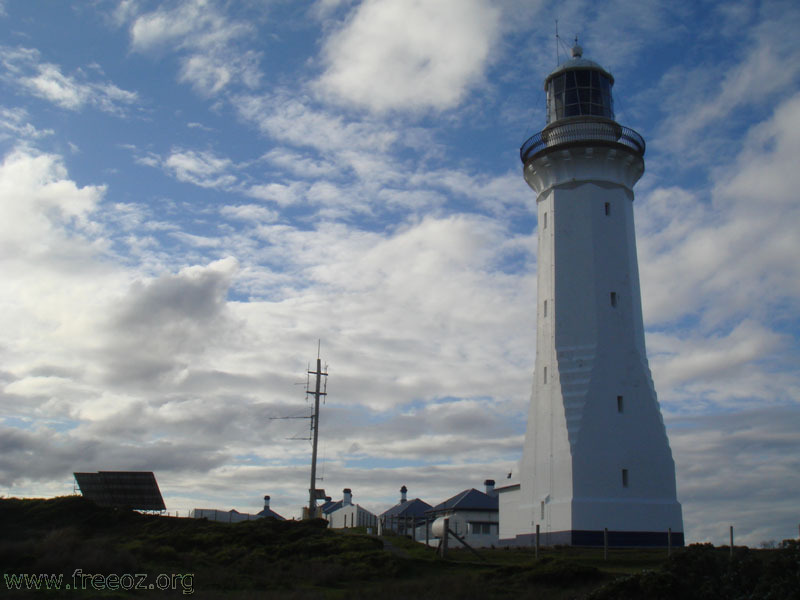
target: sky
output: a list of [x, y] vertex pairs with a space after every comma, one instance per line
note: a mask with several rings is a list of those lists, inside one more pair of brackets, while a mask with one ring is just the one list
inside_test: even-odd
[[737, 543], [753, 545], [796, 536], [800, 522], [800, 168], [800, 7], [793, 1], [375, 0], [210, 0], [0, 1], [0, 496], [49, 497], [74, 493], [73, 471], [153, 470], [170, 511], [183, 515], [194, 507], [257, 512], [268, 493], [274, 511], [298, 517], [309, 487], [310, 442], [309, 429], [306, 373], [319, 351], [330, 376], [320, 419], [320, 485], [337, 500], [349, 486], [354, 501], [379, 514], [398, 501], [400, 486], [433, 505], [490, 477], [500, 482], [521, 457], [535, 354], [536, 238], [535, 196], [523, 180], [518, 147], [545, 126], [543, 78], [564, 59], [576, 35], [587, 57], [613, 73], [616, 119], [647, 139], [646, 173], [636, 186], [634, 207], [648, 357], [673, 453], [687, 542], [726, 543], [733, 524]]

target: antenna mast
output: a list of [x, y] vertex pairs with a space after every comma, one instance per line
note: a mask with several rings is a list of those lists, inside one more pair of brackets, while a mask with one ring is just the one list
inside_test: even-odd
[[327, 372], [323, 372], [319, 352], [320, 345], [318, 342], [318, 355], [316, 363], [316, 371], [308, 371], [308, 375], [315, 375], [315, 389], [313, 392], [309, 389], [306, 390], [306, 394], [314, 393], [314, 412], [311, 421], [311, 428], [313, 432], [311, 472], [309, 494], [308, 518], [312, 519], [316, 517], [316, 502], [317, 498], [316, 479], [316, 470], [318, 443], [319, 423], [319, 412], [320, 396], [326, 396], [327, 378], [324, 389], [321, 390], [321, 377], [327, 377]]
[[559, 63], [559, 42], [558, 23], [558, 19], [555, 19], [555, 34], [556, 56], [556, 65], [560, 64]]

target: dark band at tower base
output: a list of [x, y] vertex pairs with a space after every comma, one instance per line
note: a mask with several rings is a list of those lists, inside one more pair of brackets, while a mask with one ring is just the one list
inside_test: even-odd
[[[607, 547], [622, 548], [665, 547], [684, 547], [684, 533], [660, 531], [649, 532], [631, 531], [607, 531]], [[539, 546], [553, 546], [560, 545], [590, 547], [604, 547], [605, 543], [604, 538], [606, 534], [603, 530], [574, 530], [566, 531], [539, 533]], [[536, 545], [536, 533], [517, 535], [515, 539], [500, 539], [498, 544], [502, 546], [525, 547], [531, 547]]]

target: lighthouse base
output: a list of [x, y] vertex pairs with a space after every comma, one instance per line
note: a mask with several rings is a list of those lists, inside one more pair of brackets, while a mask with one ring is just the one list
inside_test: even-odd
[[[607, 531], [607, 546], [614, 548], [659, 547], [684, 547], [684, 532], [671, 532], [671, 540], [669, 532], [621, 531]], [[544, 532], [539, 534], [539, 546], [554, 546], [558, 545], [588, 547], [604, 547], [606, 533], [602, 530], [574, 530], [570, 531]], [[531, 547], [536, 545], [536, 533], [518, 535], [511, 539], [499, 539], [499, 546]]]

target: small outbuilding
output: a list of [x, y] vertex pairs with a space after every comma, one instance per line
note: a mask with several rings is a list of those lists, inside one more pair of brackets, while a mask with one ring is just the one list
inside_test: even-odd
[[[407, 500], [407, 488], [404, 484], [400, 489], [401, 496], [399, 503], [390, 508], [380, 515], [381, 527], [383, 531], [392, 531], [401, 535], [410, 535], [413, 539], [417, 540], [417, 530], [425, 525], [426, 521], [426, 512], [432, 508], [431, 505], [418, 498], [411, 500]], [[421, 537], [424, 539], [424, 529]]]
[[270, 517], [282, 521], [286, 520], [284, 517], [273, 511], [270, 507], [270, 496], [265, 494], [264, 499], [264, 508], [256, 515], [259, 517]]
[[191, 511], [189, 516], [192, 518], [205, 519], [212, 521], [231, 523], [254, 520], [265, 517], [274, 518], [282, 521], [287, 519], [273, 511], [269, 508], [270, 499], [270, 495], [264, 495], [264, 508], [259, 513], [255, 514], [242, 513], [234, 509], [227, 511], [216, 509], [208, 509], [196, 508]]
[[259, 518], [258, 516], [246, 513], [241, 513], [234, 509], [228, 511], [216, 509], [211, 509], [195, 508], [190, 513], [190, 518], [202, 519], [206, 519], [210, 521], [229, 523], [237, 523], [237, 522], [254, 520]]
[[[485, 493], [475, 489], [465, 490], [428, 510], [425, 514], [432, 520], [441, 517], [449, 517], [449, 528], [465, 540], [471, 547], [489, 547], [498, 544], [498, 525], [499, 521], [498, 498], [494, 488], [495, 480], [485, 480]], [[439, 539], [433, 538], [437, 544]]]
[[327, 503], [322, 506], [322, 517], [328, 521], [330, 528], [338, 529], [356, 527], [377, 527], [378, 519], [376, 515], [357, 504], [353, 504], [352, 499], [352, 492], [350, 488], [343, 489], [343, 499], [336, 502]]

